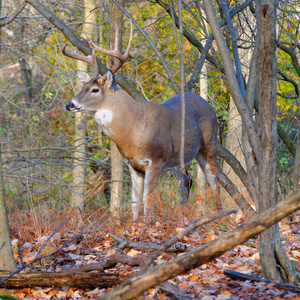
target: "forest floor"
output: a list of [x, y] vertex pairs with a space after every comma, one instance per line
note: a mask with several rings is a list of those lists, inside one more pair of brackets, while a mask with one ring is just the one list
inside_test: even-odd
[[[127, 218], [120, 221], [104, 220], [92, 211], [87, 214], [88, 218], [82, 220], [81, 215], [67, 209], [59, 212], [51, 210], [41, 212], [39, 215], [24, 211], [10, 214], [10, 219], [12, 239], [15, 255], [18, 265], [30, 263], [36, 256], [43, 245], [40, 255], [52, 253], [83, 230], [88, 227], [87, 231], [55, 254], [36, 262], [25, 268], [22, 272], [58, 272], [75, 269], [83, 265], [98, 262], [115, 253], [121, 253], [133, 257], [137, 256], [142, 252], [128, 247], [122, 250], [113, 249], [116, 244], [116, 240], [107, 234], [111, 233], [129, 241], [148, 242], [160, 244], [180, 232], [193, 218], [190, 212], [182, 211], [178, 214], [179, 209], [171, 217], [158, 219], [147, 225], [142, 222], [134, 223]], [[205, 300], [216, 299], [300, 299], [300, 294], [293, 293], [287, 290], [277, 288], [274, 283], [242, 281], [231, 279], [224, 274], [224, 270], [231, 270], [262, 278], [261, 269], [259, 261], [259, 237], [255, 237], [244, 244], [235, 247], [212, 261], [168, 281], [176, 286], [181, 293], [181, 299], [201, 299]], [[112, 288], [79, 288], [68, 286], [60, 288], [36, 286], [35, 288], [24, 288], [9, 290], [1, 289], [0, 294], [9, 294], [19, 299], [94, 299], [102, 295]], [[218, 237], [238, 225], [239, 221], [237, 221], [235, 215], [223, 218], [199, 228], [187, 237], [183, 238], [179, 243], [192, 247], [198, 247]], [[300, 275], [300, 224], [283, 221], [280, 225], [283, 247]], [[118, 263], [118, 264], [111, 268], [104, 271], [129, 276], [136, 272], [139, 268]], [[154, 287], [143, 294], [151, 299], [175, 299], [175, 296], [168, 296], [158, 287]], [[155, 265], [171, 260], [181, 253], [166, 253], [155, 259]], [[55, 230], [66, 216], [66, 222], [59, 230]], [[51, 233], [53, 237], [45, 244]], [[147, 255], [147, 251], [142, 251]]]

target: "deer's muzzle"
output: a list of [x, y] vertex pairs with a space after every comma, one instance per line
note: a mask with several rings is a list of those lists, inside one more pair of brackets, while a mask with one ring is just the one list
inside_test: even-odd
[[79, 111], [82, 107], [83, 106], [78, 107], [71, 101], [65, 105], [66, 109], [69, 111]]

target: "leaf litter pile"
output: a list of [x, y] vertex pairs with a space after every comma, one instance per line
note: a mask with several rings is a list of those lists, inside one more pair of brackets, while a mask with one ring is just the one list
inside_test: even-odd
[[[74, 272], [85, 272], [95, 276], [99, 272], [103, 273], [116, 274], [121, 281], [135, 274], [146, 259], [156, 249], [147, 248], [147, 245], [160, 245], [182, 231], [195, 217], [185, 208], [180, 208], [170, 218], [153, 220], [150, 224], [145, 225], [142, 221], [134, 223], [128, 217], [118, 221], [109, 219], [103, 221], [100, 211], [98, 216], [93, 212], [85, 215], [90, 216], [85, 220], [73, 210], [59, 212], [47, 211], [47, 217], [42, 218], [37, 215], [28, 212], [16, 213], [10, 215], [12, 242], [16, 259], [19, 267], [26, 266], [20, 273], [39, 273], [64, 272], [63, 276], [67, 277]], [[170, 280], [166, 283], [148, 290], [143, 294], [149, 299], [201, 299], [205, 300], [218, 299], [300, 299], [300, 294], [290, 290], [281, 288], [273, 282], [269, 283], [264, 281], [236, 280], [229, 277], [225, 274], [226, 270], [234, 271], [262, 279], [262, 274], [259, 259], [259, 237], [255, 237], [244, 244], [237, 246], [210, 262]], [[82, 287], [69, 285], [63, 286], [39, 286], [8, 289], [2, 289], [0, 295], [9, 294], [19, 299], [96, 299], [110, 290], [114, 286], [102, 287], [92, 284]], [[198, 247], [217, 238], [239, 224], [234, 215], [210, 223], [198, 228], [188, 236], [183, 237], [179, 242], [180, 246], [193, 247]], [[300, 223], [282, 222], [280, 228], [282, 241], [285, 251], [296, 269], [300, 274]], [[180, 251], [165, 252], [156, 258], [153, 265], [161, 264], [181, 254]], [[48, 254], [52, 254], [32, 263], [35, 258], [43, 256]], [[64, 217], [67, 221], [59, 228]], [[133, 242], [142, 246], [136, 247]]]

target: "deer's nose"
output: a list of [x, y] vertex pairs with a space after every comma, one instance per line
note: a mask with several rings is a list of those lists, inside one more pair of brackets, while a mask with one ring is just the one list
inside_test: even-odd
[[69, 111], [73, 108], [75, 108], [73, 103], [67, 103], [65, 106], [65, 108]]

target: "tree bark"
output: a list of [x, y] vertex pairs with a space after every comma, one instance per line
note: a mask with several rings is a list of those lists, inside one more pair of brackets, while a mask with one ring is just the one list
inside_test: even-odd
[[[80, 288], [108, 288], [119, 284], [124, 281], [127, 277], [123, 275], [116, 274], [110, 273], [91, 273], [83, 272], [71, 273], [67, 272], [53, 273], [42, 273], [28, 273], [16, 274], [2, 284], [1, 287], [12, 288], [19, 288], [26, 287], [30, 288], [37, 287], [61, 287], [68, 286]], [[0, 274], [0, 281], [6, 276], [10, 274], [6, 273], [3, 275]]]
[[[75, 145], [74, 158], [74, 164], [72, 172], [72, 195], [70, 199], [70, 204], [74, 207], [79, 207], [83, 211], [85, 199], [85, 170], [86, 148], [85, 142], [86, 138], [86, 114], [81, 112], [75, 113], [75, 140], [74, 147]], [[94, 26], [93, 24], [96, 23], [96, 13], [90, 13], [95, 6], [94, 0], [84, 0], [84, 12], [85, 12], [81, 35], [83, 39], [84, 38], [92, 39], [92, 37]], [[88, 71], [88, 65], [84, 62], [77, 60], [77, 70]]]
[[300, 130], [298, 130], [297, 144], [296, 151], [294, 167], [294, 175], [293, 188], [293, 192], [296, 193], [300, 191]]
[[[197, 189], [197, 193], [200, 194], [200, 197], [203, 198], [203, 213], [205, 216], [206, 212], [206, 181], [204, 172], [202, 170], [198, 163], [196, 168], [197, 174], [197, 179], [196, 183]], [[207, 69], [207, 65], [204, 61], [201, 73], [199, 79], [199, 87], [200, 91], [199, 95], [204, 99], [208, 100], [208, 82]], [[207, 29], [207, 24], [205, 20], [203, 18], [203, 26], [206, 26], [205, 31], [209, 31]], [[204, 31], [205, 30], [201, 29], [201, 35], [204, 36]], [[200, 6], [199, 9], [201, 9]]]
[[85, 190], [85, 158], [86, 148], [85, 144], [86, 134], [86, 117], [85, 113], [79, 112], [75, 114], [75, 143], [74, 141], [75, 150], [73, 155], [73, 159], [74, 163], [73, 162], [72, 177], [72, 194], [70, 200], [70, 205], [74, 207], [79, 207], [82, 212], [84, 208]]
[[9, 224], [6, 206], [4, 186], [3, 177], [2, 165], [1, 148], [1, 141], [0, 144], [0, 229], [1, 227], [0, 234], [0, 270], [12, 271], [16, 270], [16, 262], [15, 262], [12, 248], [10, 235], [9, 228]]
[[[259, 124], [258, 128], [259, 146], [261, 150], [261, 159], [258, 165], [259, 172], [259, 211], [261, 214], [276, 204], [278, 196], [277, 191], [277, 149], [276, 138], [277, 140], [276, 97], [277, 67], [276, 46], [276, 0], [256, 0], [257, 35], [256, 44], [258, 53], [256, 66], [257, 72], [259, 111]], [[297, 278], [297, 274], [293, 269], [281, 245], [278, 223], [261, 234], [260, 239], [260, 256], [263, 275], [266, 279], [292, 282]]]
[[[228, 132], [226, 140], [226, 148], [232, 153], [245, 169], [245, 159], [244, 155], [250, 147], [243, 149], [243, 138], [246, 136], [243, 132], [242, 119], [234, 102], [232, 97], [230, 97], [228, 128]], [[239, 20], [237, 29], [239, 34], [239, 38], [243, 43], [243, 47], [237, 49], [237, 45], [235, 48], [239, 55], [240, 59], [235, 54], [235, 61], [240, 61], [239, 67], [240, 71], [240, 80], [239, 84], [241, 89], [245, 90], [243, 80], [247, 79], [249, 72], [249, 65], [252, 49], [251, 40], [245, 45], [249, 35], [251, 35], [247, 22], [251, 22], [250, 16], [251, 14], [249, 10], [245, 7], [244, 14], [239, 16]], [[239, 177], [226, 162], [223, 165], [223, 171], [236, 186], [245, 197], [248, 196]], [[235, 36], [233, 25], [229, 29], [229, 33], [231, 34], [232, 44], [238, 45], [235, 39], [234, 41], [232, 35]], [[225, 203], [229, 200], [227, 195], [223, 193], [222, 201]], [[227, 12], [227, 6], [223, 3], [223, 9]], [[232, 24], [231, 20], [227, 20], [227, 24]], [[248, 105], [250, 112], [252, 111], [249, 105]], [[247, 21], [245, 20], [245, 16], [247, 16]]]
[[[111, 177], [112, 181], [111, 188], [111, 196], [110, 209], [111, 215], [115, 218], [120, 218], [121, 204], [123, 192], [123, 159], [115, 143], [111, 140]], [[122, 37], [123, 27], [123, 12], [113, 3], [111, 8], [110, 17], [111, 20], [110, 25], [110, 35], [109, 33], [110, 47], [111, 49], [115, 47], [114, 43], [115, 41], [115, 26], [117, 26], [120, 33], [119, 36]], [[122, 53], [122, 38], [120, 38], [118, 48]], [[125, 0], [121, 0], [120, 3], [124, 7]], [[108, 63], [110, 64], [110, 60]]]
[[296, 194], [285, 201], [282, 201], [272, 208], [246, 222], [242, 225], [226, 233], [219, 238], [204, 245], [179, 256], [173, 260], [166, 263], [160, 264], [144, 273], [138, 274], [130, 278], [104, 295], [97, 299], [101, 300], [105, 300], [109, 299], [120, 300], [134, 299], [140, 295], [146, 290], [180, 274], [185, 273], [190, 270], [210, 261], [221, 255], [226, 251], [237, 245], [245, 242], [250, 238], [262, 232], [275, 223], [279, 221], [286, 216], [300, 208], [300, 193]]
[[229, 178], [221, 171], [223, 170], [218, 169], [219, 179], [220, 184], [221, 184], [226, 191], [231, 197], [232, 199], [239, 207], [243, 212], [245, 214], [246, 218], [250, 218], [256, 215], [256, 211], [252, 208], [243, 196]]
[[115, 218], [120, 218], [121, 204], [123, 193], [123, 159], [116, 145], [112, 140], [111, 142], [111, 177], [112, 181], [111, 188], [111, 196], [110, 209], [111, 215]]

